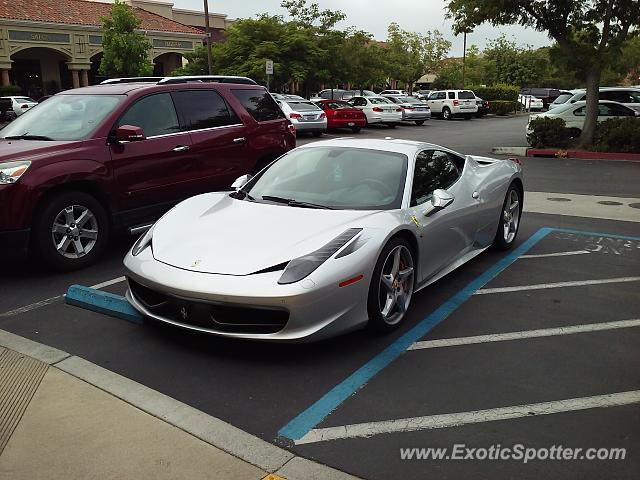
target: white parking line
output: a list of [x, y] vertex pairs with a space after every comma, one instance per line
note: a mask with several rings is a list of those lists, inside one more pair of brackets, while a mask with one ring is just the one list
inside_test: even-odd
[[523, 255], [518, 258], [519, 259], [544, 258], [553, 257], [568, 256], [586, 254], [592, 253], [587, 250], [577, 250], [579, 251], [574, 251], [560, 252], [544, 254], [535, 254]]
[[517, 340], [523, 339], [592, 332], [615, 329], [635, 327], [640, 326], [640, 319], [627, 320], [587, 324], [553, 328], [484, 335], [423, 341], [414, 343], [408, 350], [415, 350], [465, 345], [494, 342]]
[[470, 424], [511, 419], [539, 415], [545, 415], [598, 408], [621, 406], [640, 402], [640, 391], [632, 391], [554, 401], [464, 412], [364, 423], [333, 427], [313, 429], [300, 439], [295, 441], [296, 445], [348, 438], [367, 437], [388, 433], [397, 433], [460, 426]]
[[91, 286], [90, 288], [96, 289], [100, 289], [109, 286], [125, 281], [127, 279], [123, 276], [110, 280]]
[[[0, 318], [13, 316], [28, 312], [51, 304], [63, 299], [64, 295], [59, 295], [54, 297], [53, 297], [37, 302], [2, 313], [0, 313]], [[89, 288], [99, 289], [122, 282], [126, 280], [124, 276], [123, 276], [94, 285]]]
[[488, 288], [477, 290], [473, 295], [514, 292], [521, 291], [546, 289], [566, 287], [583, 286], [604, 284], [632, 282], [640, 280], [640, 276], [634, 277], [624, 277], [605, 279], [578, 281], [562, 282], [543, 284], [538, 284], [518, 286], [493, 288]]

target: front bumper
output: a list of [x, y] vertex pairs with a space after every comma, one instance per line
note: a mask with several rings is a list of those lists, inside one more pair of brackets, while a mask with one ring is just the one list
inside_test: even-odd
[[[127, 255], [124, 262], [129, 280], [169, 298], [174, 302], [210, 306], [213, 310], [212, 316], [216, 315], [215, 308], [234, 310], [240, 314], [252, 310], [258, 312], [271, 311], [286, 312], [286, 323], [277, 331], [267, 332], [263, 329], [229, 328], [227, 323], [223, 328], [214, 318], [210, 325], [203, 324], [202, 317], [195, 323], [185, 319], [179, 306], [169, 314], [153, 308], [135, 293], [136, 285], [131, 284], [125, 296], [133, 307], [146, 317], [185, 329], [225, 337], [271, 341], [306, 342], [334, 336], [364, 325], [368, 318], [366, 305], [372, 268], [362, 255], [353, 254], [338, 260], [345, 267], [337, 270], [341, 273], [320, 274], [318, 270], [302, 281], [287, 285], [278, 285], [281, 271], [242, 276], [212, 274], [189, 271], [165, 264], [154, 259], [149, 247], [135, 257]], [[354, 277], [359, 274], [364, 274], [363, 280], [343, 288], [337, 287], [340, 281]], [[256, 318], [236, 318], [234, 325], [256, 325]]]

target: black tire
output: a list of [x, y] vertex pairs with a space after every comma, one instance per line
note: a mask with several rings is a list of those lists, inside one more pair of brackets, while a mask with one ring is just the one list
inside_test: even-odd
[[476, 118], [482, 118], [483, 116], [483, 114], [479, 113], [477, 113], [476, 116]]
[[351, 131], [354, 133], [359, 133], [361, 131], [361, 127], [357, 126], [353, 126], [355, 127], [351, 127]]
[[[512, 183], [507, 191], [500, 214], [497, 231], [492, 246], [494, 249], [504, 251], [511, 249], [515, 243], [521, 222], [522, 217], [523, 199], [523, 195], [521, 189], [516, 184]], [[518, 202], [517, 213], [517, 223], [512, 237], [505, 238], [505, 225], [506, 221], [505, 216], [505, 212], [508, 203], [513, 200], [512, 195], [517, 195]]]
[[394, 123], [389, 123], [387, 124], [388, 128], [392, 128], [390, 129], [396, 128], [397, 125]]
[[448, 107], [444, 107], [442, 111], [442, 115], [443, 119], [448, 120], [452, 120], [453, 118], [453, 116], [450, 109]]
[[[411, 296], [415, 287], [415, 256], [409, 243], [403, 238], [397, 237], [392, 239], [385, 246], [382, 251], [374, 269], [369, 288], [367, 308], [368, 312], [369, 321], [367, 325], [370, 329], [380, 332], [388, 332], [393, 330], [400, 326], [406, 317], [406, 313], [395, 323], [389, 323], [384, 319], [380, 309], [380, 280], [383, 268], [389, 254], [398, 247], [404, 247], [411, 257], [411, 262], [414, 268], [412, 281]], [[409, 303], [406, 309], [410, 308], [410, 302], [411, 298], [409, 298]]]
[[312, 133], [313, 137], [316, 137], [317, 138], [322, 136], [323, 132], [317, 131], [316, 131]]
[[426, 122], [423, 120], [417, 120], [419, 121], [415, 121], [415, 124], [419, 126], [421, 126]]
[[464, 116], [464, 119], [467, 120], [471, 120], [472, 116], [468, 114]]
[[[96, 262], [106, 249], [110, 235], [110, 223], [105, 209], [99, 201], [89, 194], [82, 192], [61, 192], [49, 198], [36, 215], [33, 226], [32, 246], [39, 257], [45, 264], [54, 269], [62, 271], [68, 271], [86, 267]], [[72, 208], [74, 216], [86, 210], [92, 214], [93, 218], [88, 221], [87, 228], [76, 230], [66, 230], [71, 234], [78, 233], [77, 237], [70, 238], [65, 234], [58, 232], [54, 234], [52, 229], [66, 208]], [[88, 251], [84, 253], [78, 253], [78, 249], [72, 245], [68, 246], [67, 256], [57, 249], [53, 239], [64, 240], [65, 235], [72, 242], [77, 239]], [[89, 230], [95, 233], [96, 239], [88, 238]]]

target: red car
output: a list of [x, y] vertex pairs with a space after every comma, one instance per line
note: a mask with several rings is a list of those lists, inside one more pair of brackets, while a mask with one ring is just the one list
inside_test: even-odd
[[172, 77], [162, 80], [138, 79], [65, 91], [30, 109], [0, 131], [0, 249], [10, 255], [29, 248], [51, 267], [64, 270], [83, 267], [92, 263], [104, 251], [112, 231], [141, 232], [179, 201], [200, 193], [228, 188], [238, 176], [255, 172], [295, 146], [295, 130], [265, 88], [248, 79], [244, 85], [235, 78], [234, 83], [195, 81], [191, 78]]
[[345, 101], [339, 100], [320, 100], [315, 103], [325, 112], [327, 119], [327, 129], [344, 128], [349, 128], [355, 133], [359, 132], [367, 123], [366, 117], [363, 111], [354, 107]]

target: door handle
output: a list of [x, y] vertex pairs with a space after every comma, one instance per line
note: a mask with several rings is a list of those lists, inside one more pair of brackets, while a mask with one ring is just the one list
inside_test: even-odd
[[184, 145], [180, 145], [173, 148], [174, 153], [175, 152], [184, 152], [189, 150], [191, 148], [188, 146]]
[[244, 137], [238, 137], [240, 138], [235, 138], [233, 139], [233, 143], [242, 143], [246, 142], [246, 138]]

